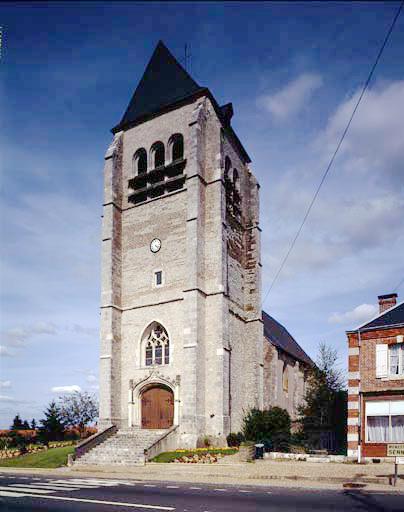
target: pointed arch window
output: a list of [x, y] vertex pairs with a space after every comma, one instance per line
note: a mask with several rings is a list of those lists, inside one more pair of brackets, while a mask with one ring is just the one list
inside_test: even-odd
[[151, 149], [151, 163], [153, 168], [157, 168], [165, 165], [165, 150], [164, 145], [161, 141], [154, 143]]
[[147, 173], [147, 153], [145, 149], [141, 148], [136, 151], [136, 152], [133, 159], [134, 169], [134, 175], [137, 176], [142, 175]]
[[170, 363], [170, 349], [169, 338], [167, 332], [162, 325], [157, 322], [153, 322], [146, 330], [143, 337], [143, 345], [145, 366], [165, 365]]

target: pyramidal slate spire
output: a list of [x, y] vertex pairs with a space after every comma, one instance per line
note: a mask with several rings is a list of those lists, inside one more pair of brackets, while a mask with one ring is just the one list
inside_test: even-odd
[[126, 126], [134, 124], [178, 102], [207, 89], [199, 86], [191, 77], [170, 52], [163, 42], [159, 41], [139, 83], [134, 93], [127, 109], [121, 121], [111, 132], [115, 133]]

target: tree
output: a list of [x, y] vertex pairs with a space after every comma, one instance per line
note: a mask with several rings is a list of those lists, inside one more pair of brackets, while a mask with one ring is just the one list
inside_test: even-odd
[[31, 428], [32, 430], [36, 430], [37, 428], [37, 424], [35, 419], [33, 418], [31, 422]]
[[23, 421], [21, 419], [18, 413], [14, 418], [13, 420], [13, 424], [11, 425], [10, 430], [22, 430], [24, 427]]
[[69, 427], [78, 427], [81, 437], [84, 435], [86, 426], [94, 422], [98, 417], [98, 403], [97, 398], [89, 393], [76, 391], [73, 394], [60, 397], [61, 411], [62, 418]]
[[307, 384], [308, 384], [304, 402], [305, 402], [299, 409], [299, 413], [303, 436], [311, 443], [316, 444], [322, 432], [331, 432], [335, 437], [338, 451], [342, 451], [345, 445], [346, 439], [347, 393], [344, 387], [344, 378], [342, 372], [337, 367], [338, 354], [336, 350], [328, 346], [322, 342], [319, 347], [319, 354], [317, 360], [317, 365], [312, 368], [308, 375]]
[[44, 419], [40, 420], [42, 427], [40, 427], [40, 438], [46, 442], [51, 441], [62, 440], [64, 435], [65, 424], [61, 415], [61, 412], [55, 401], [52, 401], [44, 413], [45, 417]]
[[266, 410], [252, 409], [243, 417], [242, 432], [247, 441], [261, 442], [264, 441], [268, 448], [278, 451], [287, 451], [289, 446], [291, 422], [288, 412], [284, 409], [277, 407], [272, 407]]
[[24, 420], [22, 429], [25, 430], [30, 430], [30, 426], [27, 420]]

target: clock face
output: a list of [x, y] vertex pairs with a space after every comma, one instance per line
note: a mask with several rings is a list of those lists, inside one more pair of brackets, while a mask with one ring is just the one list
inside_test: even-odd
[[156, 238], [152, 240], [150, 244], [150, 250], [154, 253], [158, 252], [160, 250], [161, 246], [161, 240], [157, 238]]

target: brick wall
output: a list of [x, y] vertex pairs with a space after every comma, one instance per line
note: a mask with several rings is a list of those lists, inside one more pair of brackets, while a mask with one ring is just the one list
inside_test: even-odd
[[[357, 332], [347, 333], [348, 343], [348, 456], [357, 456], [360, 437], [362, 446], [365, 451], [364, 456], [384, 456], [385, 447], [365, 445], [364, 416], [364, 402], [368, 394], [375, 394], [377, 399], [390, 398], [395, 395], [397, 391], [404, 390], [404, 379], [390, 378], [376, 378], [376, 344], [397, 344], [397, 336], [404, 335], [404, 328], [397, 329], [377, 329], [360, 332], [360, 338]], [[359, 431], [359, 416], [361, 416], [362, 432]]]

